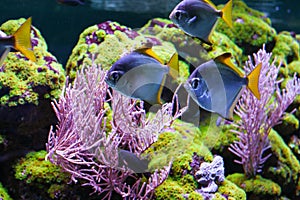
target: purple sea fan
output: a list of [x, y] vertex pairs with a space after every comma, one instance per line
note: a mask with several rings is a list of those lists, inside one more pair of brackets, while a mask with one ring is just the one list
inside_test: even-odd
[[[94, 192], [99, 194], [101, 199], [111, 199], [118, 195], [125, 199], [151, 199], [155, 188], [161, 184], [167, 177], [170, 169], [171, 163], [167, 166], [163, 166], [159, 169], [153, 171], [147, 181], [141, 179], [136, 173], [124, 166], [120, 166], [118, 160], [120, 148], [125, 150], [138, 156], [154, 142], [156, 141], [160, 132], [169, 127], [174, 119], [172, 116], [172, 104], [166, 104], [157, 112], [155, 120], [147, 118], [141, 102], [124, 97], [117, 93], [113, 94], [110, 93], [104, 80], [106, 72], [94, 65], [87, 68], [83, 68], [78, 72], [73, 84], [65, 87], [59, 101], [53, 102], [53, 107], [56, 113], [59, 123], [55, 129], [51, 128], [46, 146], [48, 153], [46, 157], [53, 163], [58, 165], [71, 174], [72, 181], [76, 183], [78, 179], [84, 180], [83, 186], [91, 186], [94, 190]], [[106, 121], [109, 117], [109, 112], [113, 112], [111, 122]], [[111, 131], [105, 124], [111, 123]], [[110, 110], [109, 102], [113, 110]]]
[[249, 56], [249, 61], [247, 61], [244, 69], [248, 75], [258, 64], [262, 63], [259, 85], [259, 90], [261, 94], [260, 100], [255, 98], [253, 94], [249, 90], [245, 90], [238, 103], [235, 109], [235, 113], [241, 118], [233, 123], [237, 130], [231, 130], [238, 135], [239, 140], [230, 145], [229, 150], [241, 159], [234, 162], [241, 164], [243, 166], [244, 172], [248, 177], [253, 177], [262, 170], [263, 163], [271, 156], [269, 155], [264, 155], [264, 152], [271, 147], [268, 140], [268, 135], [272, 127], [273, 127], [281, 122], [284, 112], [293, 101], [298, 94], [300, 94], [300, 79], [295, 76], [286, 85], [285, 89], [281, 90], [280, 87], [281, 80], [277, 80], [279, 68], [274, 65], [274, 61], [270, 64], [271, 53], [267, 53], [264, 48], [259, 50], [257, 54], [254, 54], [254, 61]]

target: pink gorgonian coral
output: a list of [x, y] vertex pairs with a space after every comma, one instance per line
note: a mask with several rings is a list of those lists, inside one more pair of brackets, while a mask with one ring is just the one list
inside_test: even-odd
[[[147, 117], [141, 101], [133, 100], [114, 92], [110, 92], [104, 80], [106, 72], [95, 65], [79, 70], [72, 86], [71, 83], [63, 89], [63, 92], [58, 102], [52, 104], [59, 122], [56, 126], [51, 128], [46, 146], [48, 154], [46, 158], [55, 164], [60, 166], [66, 171], [70, 173], [72, 181], [76, 183], [79, 178], [84, 181], [83, 185], [93, 187], [94, 191], [100, 195], [101, 199], [112, 199], [117, 196], [128, 199], [151, 199], [155, 188], [161, 184], [167, 177], [170, 169], [171, 163], [158, 169], [154, 169], [150, 174], [146, 171], [135, 171], [130, 165], [131, 160], [136, 165], [144, 166], [145, 164], [141, 158], [141, 154], [152, 144], [157, 141], [159, 134], [166, 129], [171, 129], [172, 122], [180, 115], [180, 111], [172, 115], [173, 103], [165, 103], [160, 110], [151, 118]], [[137, 174], [147, 172], [147, 181], [141, 179]], [[120, 163], [120, 157], [124, 162]]]
[[270, 131], [273, 127], [281, 122], [283, 115], [288, 107], [294, 100], [297, 95], [300, 94], [300, 79], [295, 76], [287, 82], [285, 89], [281, 90], [280, 85], [283, 81], [277, 79], [279, 68], [275, 66], [274, 61], [271, 64], [271, 53], [267, 53], [264, 48], [259, 50], [257, 54], [254, 54], [254, 61], [250, 57], [244, 68], [244, 69], [248, 75], [259, 63], [262, 63], [259, 85], [259, 89], [261, 94], [261, 100], [255, 98], [249, 90], [245, 90], [238, 103], [235, 109], [235, 112], [240, 118], [232, 124], [236, 127], [236, 130], [231, 130], [238, 135], [239, 140], [230, 145], [229, 150], [241, 159], [234, 161], [242, 165], [245, 173], [249, 177], [253, 177], [262, 170], [263, 163], [268, 159], [270, 155], [264, 155], [265, 151], [270, 148], [268, 137]]

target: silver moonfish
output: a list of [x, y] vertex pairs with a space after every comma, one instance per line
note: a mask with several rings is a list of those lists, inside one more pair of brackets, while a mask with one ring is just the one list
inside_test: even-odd
[[166, 78], [168, 74], [176, 76], [173, 70], [170, 70], [170, 66], [175, 68], [178, 73], [178, 57], [177, 53], [174, 53], [169, 62], [165, 65], [161, 59], [153, 52], [151, 48], [145, 48], [134, 51], [129, 54], [122, 57], [112, 65], [106, 76], [105, 80], [108, 85], [113, 89], [118, 91], [124, 95], [132, 98], [139, 99], [143, 100], [151, 104], [161, 104], [161, 97], [163, 88]]
[[219, 114], [222, 117], [233, 121], [233, 111], [236, 104], [241, 94], [243, 88], [246, 87], [254, 94], [256, 98], [260, 99], [260, 95], [258, 87], [259, 75], [260, 75], [261, 63], [246, 77], [230, 62], [231, 53], [226, 53], [213, 60], [211, 60], [202, 64], [196, 68], [194, 72], [190, 76], [184, 86], [190, 95], [199, 106], [205, 110]]
[[186, 33], [191, 36], [196, 37], [208, 44], [211, 44], [211, 34], [213, 30], [217, 20], [220, 16], [231, 28], [232, 26], [232, 14], [231, 16], [232, 8], [232, 0], [227, 3], [222, 10], [218, 10], [215, 5], [208, 0], [183, 0], [174, 8], [169, 17], [173, 22], [176, 25]]
[[12, 48], [20, 52], [26, 57], [30, 60], [34, 62], [36, 61], [36, 58], [32, 50], [31, 39], [30, 40], [31, 21], [31, 17], [27, 19], [13, 35], [5, 36], [4, 37], [3, 32], [0, 37], [0, 66], [2, 65], [7, 56], [11, 49]]

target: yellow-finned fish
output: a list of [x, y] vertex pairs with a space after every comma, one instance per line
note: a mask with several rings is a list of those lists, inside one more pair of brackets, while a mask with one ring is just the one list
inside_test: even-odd
[[124, 95], [129, 97], [143, 100], [151, 104], [160, 104], [162, 103], [161, 99], [162, 93], [166, 79], [167, 74], [172, 76], [172, 77], [176, 78], [178, 71], [178, 54], [174, 53], [169, 62], [166, 64], [153, 52], [152, 48], [146, 48], [142, 48], [132, 52], [129, 54], [122, 57], [112, 65], [106, 76], [106, 83], [113, 89], [118, 91]]
[[36, 61], [36, 58], [32, 50], [31, 40], [30, 36], [31, 26], [31, 17], [26, 20], [14, 34], [9, 36], [1, 36], [0, 39], [0, 66], [1, 66], [6, 58], [8, 53], [9, 53], [11, 48], [12, 48], [22, 53], [25, 57], [34, 62]]
[[211, 35], [217, 20], [220, 16], [231, 28], [232, 26], [232, 0], [229, 0], [222, 10], [218, 10], [214, 4], [208, 0], [183, 0], [174, 8], [169, 17], [173, 22], [176, 25], [186, 33], [191, 36], [196, 37], [208, 44], [211, 44]]
[[257, 99], [260, 99], [260, 94], [258, 86], [259, 79], [261, 67], [261, 63], [248, 75], [245, 77], [233, 64], [230, 59], [232, 54], [226, 53], [221, 55], [214, 60], [211, 60], [202, 64], [198, 67], [195, 70], [190, 76], [184, 86], [188, 92], [197, 104], [202, 108], [208, 111], [213, 112], [218, 114], [222, 117], [233, 121], [233, 111], [236, 104], [241, 94], [242, 89], [246, 86], [254, 94]]

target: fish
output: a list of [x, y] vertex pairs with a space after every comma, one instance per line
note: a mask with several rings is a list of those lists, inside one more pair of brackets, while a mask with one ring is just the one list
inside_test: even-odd
[[172, 22], [190, 36], [198, 38], [204, 42], [210, 45], [212, 44], [211, 40], [211, 36], [215, 26], [216, 22], [220, 17], [227, 23], [229, 27], [233, 27], [232, 18], [232, 0], [228, 1], [222, 10], [218, 10], [212, 2], [208, 0], [183, 0], [173, 9], [169, 16]]
[[154, 52], [151, 47], [143, 47], [132, 52], [122, 57], [113, 64], [107, 73], [105, 80], [108, 85], [113, 89], [128, 97], [145, 101], [152, 105], [157, 104], [163, 104], [162, 95], [166, 80], [167, 76], [169, 75], [175, 78], [178, 76], [178, 70], [179, 66], [178, 61], [178, 54], [175, 52], [172, 56], [169, 62], [165, 64]]
[[120, 149], [118, 152], [118, 163], [120, 167], [125, 166], [127, 167], [136, 173], [143, 173], [147, 171], [149, 162], [147, 159], [141, 159], [138, 157], [133, 153], [127, 150]]
[[258, 85], [261, 68], [261, 63], [256, 66], [255, 69], [246, 76], [230, 61], [231, 55], [230, 53], [225, 53], [212, 60], [210, 60], [202, 64], [196, 68], [190, 76], [184, 86], [187, 91], [194, 101], [202, 108], [210, 112], [216, 113], [221, 116], [221, 117], [233, 121], [233, 111], [242, 92], [243, 88], [247, 87], [253, 94], [257, 99], [260, 99], [260, 94]]
[[30, 16], [17, 30], [13, 35], [5, 36], [0, 36], [0, 65], [1, 67], [3, 63], [11, 49], [12, 48], [22, 53], [25, 57], [34, 62], [36, 62], [36, 58], [32, 49], [31, 38], [30, 39], [31, 23], [32, 20]]
[[57, 0], [58, 3], [66, 5], [73, 6], [84, 5], [85, 3], [85, 1], [83, 0]]

